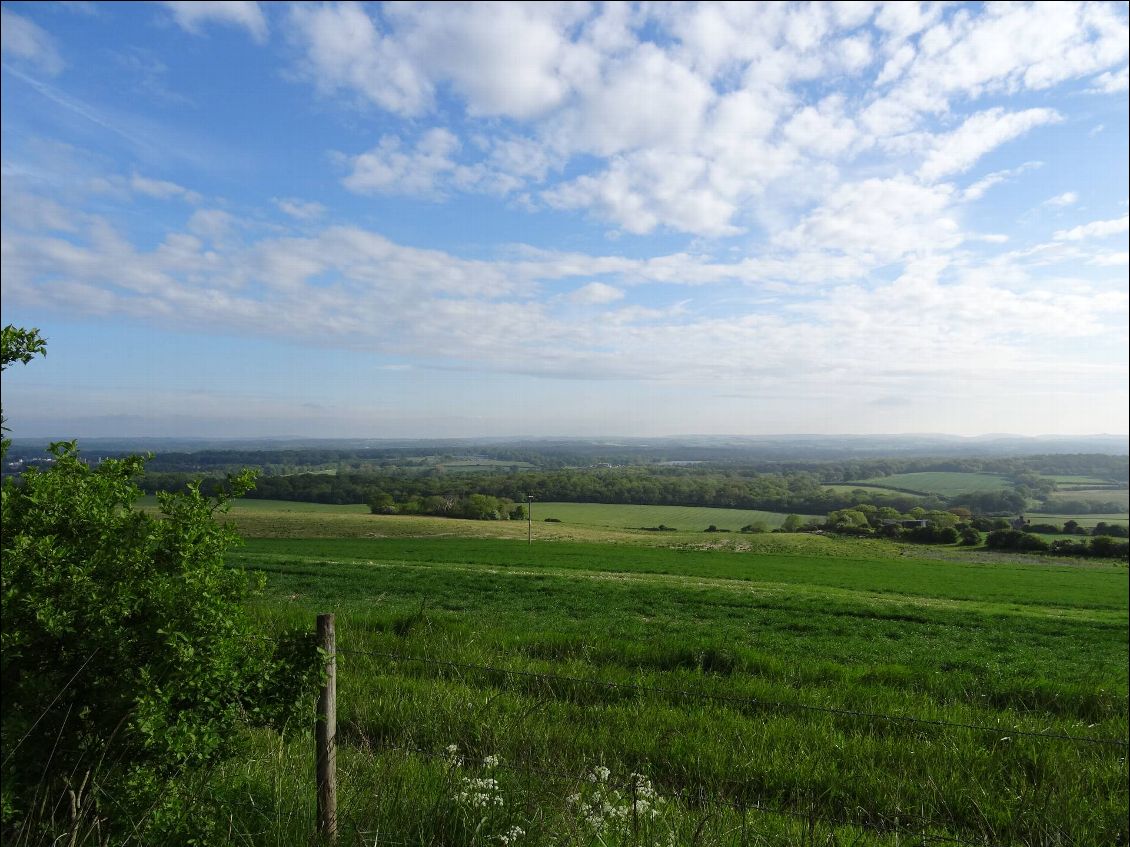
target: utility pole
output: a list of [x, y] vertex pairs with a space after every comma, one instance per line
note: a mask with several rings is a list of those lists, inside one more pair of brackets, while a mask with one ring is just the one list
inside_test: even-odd
[[528, 524], [528, 545], [532, 545], [532, 504], [534, 499], [532, 494], [527, 494], [528, 506], [527, 510]]

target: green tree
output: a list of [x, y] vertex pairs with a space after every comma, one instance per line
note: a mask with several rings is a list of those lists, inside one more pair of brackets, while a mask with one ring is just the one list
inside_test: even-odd
[[[8, 325], [0, 329], [0, 373], [16, 362], [27, 364], [37, 355], [46, 355], [46, 342], [40, 335], [38, 329], [27, 330]], [[0, 456], [7, 452], [11, 440], [3, 437], [0, 441]], [[0, 428], [6, 432], [8, 428], [3, 424], [6, 420], [0, 411]]]
[[394, 499], [390, 494], [379, 490], [372, 493], [368, 499], [368, 505], [372, 514], [392, 514], [396, 512], [396, 504]]
[[[321, 663], [311, 637], [298, 633], [276, 640], [263, 638], [244, 605], [263, 582], [225, 564], [226, 551], [238, 540], [232, 529], [216, 520], [229, 500], [253, 486], [251, 471], [229, 477], [227, 492], [216, 498], [205, 497], [195, 483], [179, 494], [159, 494], [160, 516], [137, 510], [137, 479], [146, 459], [136, 456], [88, 466], [72, 441], [51, 445], [54, 463], [2, 485], [0, 675], [5, 705], [0, 721], [3, 841], [53, 840], [60, 830], [41, 809], [66, 808], [72, 795], [85, 823], [59, 824], [76, 839], [76, 825], [98, 826], [104, 835], [129, 830], [144, 844], [177, 835], [208, 843], [215, 816], [190, 814], [192, 799], [177, 792], [178, 779], [228, 752], [246, 724], [286, 726], [308, 705]], [[4, 331], [3, 362], [27, 361], [44, 348], [35, 331]]]
[[781, 527], [784, 532], [796, 532], [804, 525], [804, 521], [799, 515], [793, 514], [789, 514], [784, 520]]

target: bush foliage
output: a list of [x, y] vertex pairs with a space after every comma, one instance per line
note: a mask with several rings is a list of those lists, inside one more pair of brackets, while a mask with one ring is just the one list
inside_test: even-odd
[[[228, 549], [238, 540], [232, 529], [216, 520], [229, 498], [249, 490], [255, 479], [249, 471], [230, 478], [226, 493], [209, 499], [194, 484], [181, 493], [160, 495], [160, 516], [135, 509], [143, 457], [108, 460], [93, 468], [83, 461], [73, 441], [51, 445], [52, 464], [4, 481], [2, 492], [2, 652], [0, 656], [3, 835], [23, 843], [42, 841], [96, 827], [102, 834], [129, 831], [144, 844], [161, 840], [208, 841], [206, 815], [189, 815], [192, 800], [169, 788], [176, 780], [228, 752], [246, 724], [285, 726], [309, 705], [321, 664], [313, 637], [295, 634], [274, 642], [258, 637], [244, 603], [262, 584], [224, 563]], [[27, 361], [5, 345], [4, 362]]]

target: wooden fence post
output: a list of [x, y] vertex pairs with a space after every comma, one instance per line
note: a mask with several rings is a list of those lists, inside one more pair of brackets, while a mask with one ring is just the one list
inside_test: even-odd
[[320, 647], [327, 653], [326, 666], [326, 679], [319, 696], [315, 731], [316, 749], [317, 817], [318, 834], [326, 843], [335, 843], [337, 839], [336, 787], [336, 643], [333, 614], [324, 614], [317, 617], [317, 629]]

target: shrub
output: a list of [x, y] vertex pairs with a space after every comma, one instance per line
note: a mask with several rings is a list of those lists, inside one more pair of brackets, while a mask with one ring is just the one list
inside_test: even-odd
[[[84, 781], [114, 802], [114, 809], [134, 809], [156, 803], [164, 779], [221, 757], [244, 723], [283, 726], [297, 715], [314, 689], [320, 663], [312, 637], [298, 634], [277, 643], [260, 638], [243, 606], [260, 583], [223, 563], [226, 551], [237, 539], [233, 531], [214, 520], [228, 498], [208, 499], [194, 485], [181, 495], [160, 494], [161, 518], [135, 510], [137, 477], [145, 461], [138, 457], [104, 461], [94, 470], [81, 461], [73, 442], [50, 447], [56, 462], [46, 471], [33, 470], [3, 487], [3, 656], [0, 674], [6, 703], [0, 728], [6, 758], [3, 770], [4, 830], [23, 825], [36, 797], [54, 799]], [[230, 480], [232, 493], [244, 492], [254, 481], [249, 471]], [[113, 772], [101, 769], [103, 760], [115, 762]]]
[[976, 546], [980, 544], [982, 540], [982, 534], [975, 528], [970, 526], [961, 530], [960, 537], [960, 544], [963, 546]]
[[[107, 460], [93, 468], [83, 462], [73, 441], [51, 445], [53, 464], [4, 481], [0, 493], [0, 544], [2, 548], [0, 654], [2, 777], [2, 841], [76, 843], [82, 827], [99, 830], [98, 842], [121, 843], [114, 833], [140, 843], [156, 843], [175, 833], [179, 840], [209, 843], [216, 818], [191, 813], [193, 800], [174, 788], [195, 769], [225, 754], [247, 724], [285, 727], [309, 705], [322, 665], [312, 636], [297, 633], [274, 642], [258, 635], [244, 604], [262, 582], [224, 564], [227, 549], [238, 540], [231, 528], [216, 521], [229, 499], [254, 485], [251, 471], [228, 478], [228, 492], [212, 500], [195, 483], [179, 494], [159, 494], [160, 517], [136, 510], [143, 457]], [[3, 328], [3, 367], [45, 351], [36, 331]], [[55, 824], [53, 810], [69, 806], [83, 819]]]
[[1049, 547], [1048, 543], [1039, 537], [1017, 530], [1007, 529], [990, 532], [986, 540], [986, 545], [989, 549], [1000, 550], [1027, 551], [1047, 551]]
[[1105, 522], [1098, 522], [1092, 532], [1092, 536], [1099, 536], [1120, 537], [1124, 538], [1128, 537], [1128, 532], [1127, 527], [1119, 524], [1108, 524]]

